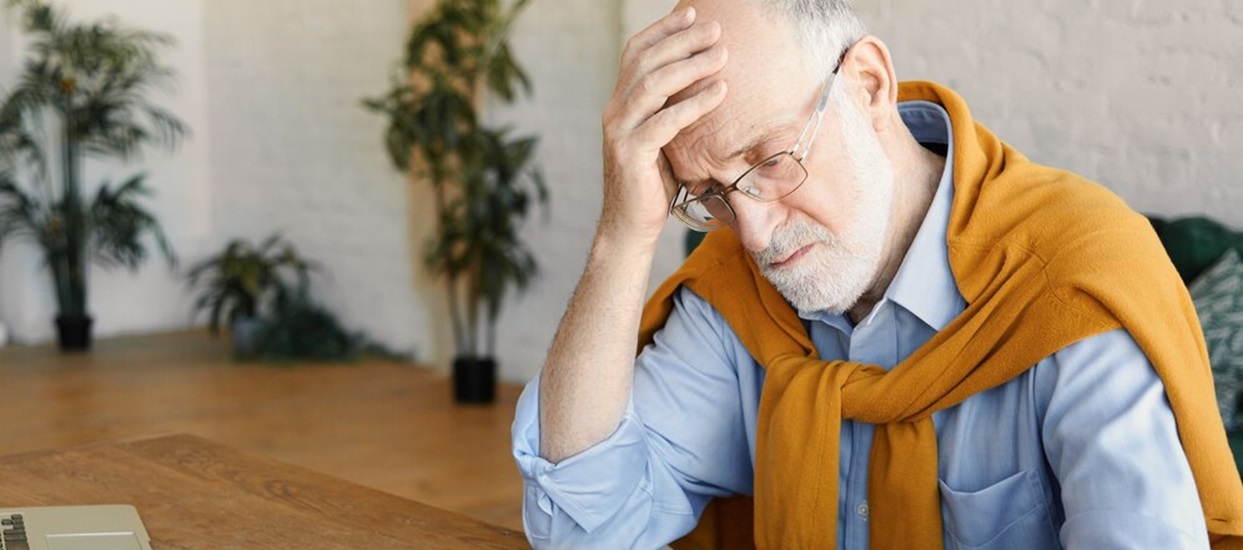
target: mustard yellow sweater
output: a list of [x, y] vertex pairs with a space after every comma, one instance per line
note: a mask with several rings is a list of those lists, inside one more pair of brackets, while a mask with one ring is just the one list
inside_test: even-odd
[[1110, 192], [1073, 174], [1034, 164], [973, 120], [963, 99], [950, 90], [930, 82], [909, 82], [900, 86], [900, 100], [927, 100], [943, 106], [950, 115], [954, 139], [954, 195], [947, 240], [950, 267], [967, 305], [965, 312], [889, 373], [873, 365], [820, 360], [795, 311], [762, 275], [731, 231], [714, 231], [680, 269], [659, 288], [644, 310], [639, 344], [646, 344], [669, 316], [674, 291], [683, 285], [713, 304], [766, 372], [758, 422], [754, 513], [757, 545], [762, 548], [821, 548], [835, 540], [840, 421], [844, 418], [876, 424], [869, 476], [870, 536], [873, 548], [941, 548], [942, 542], [936, 439], [930, 415], [1012, 379], [1045, 357], [1084, 338], [1121, 327], [1130, 332], [1163, 380], [1205, 513], [1206, 525], [1214, 548], [1243, 548], [1243, 490], [1214, 400], [1212, 378], [1200, 326], [1186, 291], [1146, 219], [1130, 210]]

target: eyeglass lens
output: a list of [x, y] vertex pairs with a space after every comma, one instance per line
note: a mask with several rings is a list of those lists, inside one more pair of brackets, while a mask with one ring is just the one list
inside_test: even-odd
[[[735, 187], [754, 199], [762, 201], [774, 201], [785, 197], [797, 189], [807, 177], [805, 169], [793, 156], [790, 152], [783, 152], [775, 155], [751, 167], [736, 183]], [[710, 228], [733, 221], [735, 214], [725, 198], [730, 189], [722, 193], [707, 193], [703, 196], [697, 196], [687, 190], [684, 201], [674, 207], [685, 216], [683, 220], [700, 228]]]

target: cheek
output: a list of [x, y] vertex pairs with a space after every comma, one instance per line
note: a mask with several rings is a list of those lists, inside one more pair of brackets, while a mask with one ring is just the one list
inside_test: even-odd
[[841, 162], [827, 162], [813, 168], [809, 166], [809, 171], [814, 170], [804, 185], [809, 188], [793, 204], [800, 212], [815, 222], [825, 227], [832, 234], [839, 237], [850, 233], [850, 229], [859, 224], [859, 216], [865, 214], [860, 207], [864, 202], [863, 195], [866, 191], [853, 170], [843, 169], [844, 158]]

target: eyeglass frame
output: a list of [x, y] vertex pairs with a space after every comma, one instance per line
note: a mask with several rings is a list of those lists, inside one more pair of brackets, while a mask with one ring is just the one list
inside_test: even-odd
[[[726, 196], [730, 193], [741, 190], [745, 196], [760, 202], [772, 202], [786, 198], [798, 190], [808, 179], [809, 173], [803, 162], [809, 154], [813, 143], [827, 109], [833, 85], [850, 48], [846, 47], [840, 55], [834, 68], [830, 73], [816, 104], [816, 108], [808, 120], [795, 143], [790, 149], [775, 153], [752, 165], [727, 187], [708, 191], [692, 198], [685, 198], [691, 195], [685, 184], [679, 184], [679, 188], [670, 204], [669, 211], [690, 229], [700, 232], [709, 232], [729, 222], [721, 222], [711, 225], [705, 225], [691, 220], [690, 216], [686, 211], [687, 206], [696, 202], [703, 203], [707, 200], [719, 198], [730, 214], [731, 222], [737, 219], [737, 215]], [[803, 172], [802, 180], [786, 193], [774, 198], [760, 197], [738, 186], [750, 174], [765, 164], [783, 155], [788, 155], [793, 158]], [[807, 142], [801, 156], [796, 155], [806, 136]], [[721, 220], [715, 216], [712, 220]], [[807, 134], [810, 128], [811, 134]]]

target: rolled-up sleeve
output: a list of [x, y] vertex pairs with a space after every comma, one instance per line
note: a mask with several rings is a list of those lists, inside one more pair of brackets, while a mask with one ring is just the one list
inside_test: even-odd
[[1042, 430], [1048, 460], [1059, 482], [1066, 517], [1060, 533], [1066, 548], [1208, 548], [1204, 518], [1191, 473], [1161, 379], [1130, 335], [1120, 329], [1081, 342], [1055, 354], [1056, 380]]
[[529, 541], [537, 548], [659, 548], [693, 529], [704, 506], [713, 497], [749, 490], [752, 476], [749, 446], [742, 411], [755, 403], [742, 404], [733, 353], [745, 349], [733, 341], [722, 347], [721, 337], [735, 339], [714, 309], [684, 289], [675, 296], [675, 310], [665, 327], [637, 361], [633, 395], [616, 430], [603, 441], [554, 465], [539, 455], [539, 375], [528, 383], [518, 402], [512, 433], [513, 453], [524, 482], [524, 527]]

